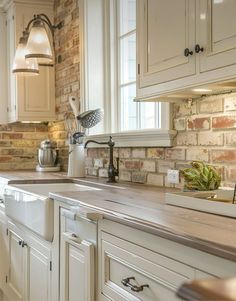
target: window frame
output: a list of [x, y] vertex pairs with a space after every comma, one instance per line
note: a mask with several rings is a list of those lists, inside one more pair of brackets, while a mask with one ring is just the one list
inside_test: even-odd
[[[131, 131], [117, 131], [117, 125], [120, 126], [120, 121], [117, 115], [113, 113], [118, 111], [118, 85], [119, 81], [118, 74], [118, 65], [117, 58], [118, 56], [116, 44], [117, 34], [117, 23], [114, 16], [117, 17], [116, 8], [116, 0], [78, 0], [80, 9], [79, 21], [80, 25], [80, 73], [80, 105], [81, 111], [88, 110], [89, 97], [90, 93], [89, 77], [92, 72], [89, 68], [88, 60], [90, 55], [89, 51], [88, 16], [89, 12], [93, 10], [94, 3], [101, 6], [100, 12], [103, 12], [100, 17], [96, 10], [96, 15], [99, 19], [100, 29], [97, 25], [97, 30], [103, 30], [103, 47], [100, 55], [104, 62], [104, 66], [101, 72], [103, 79], [103, 92], [100, 96], [103, 102], [104, 110], [104, 115], [103, 134], [98, 134], [90, 132], [87, 139], [95, 139], [98, 141], [104, 141], [108, 136], [112, 136], [118, 147], [139, 146], [161, 146], [165, 147], [172, 146], [174, 137], [177, 131], [172, 130], [172, 121], [171, 105], [168, 103], [161, 103], [161, 118], [160, 123], [161, 127], [158, 129], [146, 129]], [[93, 147], [99, 147], [94, 144]], [[138, 39], [137, 33], [135, 38]]]

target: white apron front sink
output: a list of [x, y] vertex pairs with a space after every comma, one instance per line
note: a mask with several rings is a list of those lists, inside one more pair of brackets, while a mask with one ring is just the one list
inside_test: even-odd
[[46, 184], [27, 184], [9, 185], [5, 187], [4, 195], [4, 199], [6, 215], [12, 219], [18, 222], [27, 227], [48, 241], [52, 241], [54, 232], [53, 229], [54, 222], [54, 218], [53, 199], [49, 198], [48, 196], [50, 192], [80, 191], [99, 190], [99, 189], [87, 186], [74, 183], [48, 183]]

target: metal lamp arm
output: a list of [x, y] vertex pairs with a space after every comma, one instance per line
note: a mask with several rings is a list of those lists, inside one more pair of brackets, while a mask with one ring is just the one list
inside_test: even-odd
[[54, 36], [54, 31], [55, 29], [59, 29], [62, 28], [63, 24], [63, 22], [58, 23], [57, 25], [53, 25], [50, 20], [46, 14], [36, 14], [38, 15], [34, 15], [33, 19], [30, 20], [27, 25], [25, 30], [28, 32], [29, 32], [30, 27], [33, 22], [37, 20], [39, 20], [43, 22], [48, 25], [49, 30], [50, 29], [52, 36]]

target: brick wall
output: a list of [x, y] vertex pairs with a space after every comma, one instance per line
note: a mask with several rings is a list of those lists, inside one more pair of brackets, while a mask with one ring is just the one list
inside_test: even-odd
[[48, 129], [47, 125], [43, 124], [26, 124], [16, 123], [14, 124], [4, 125], [0, 125], [0, 170], [14, 170], [21, 169], [19, 170], [35, 169], [37, 162], [37, 150], [39, 146], [41, 141], [48, 138]]
[[[120, 179], [140, 183], [146, 183], [161, 186], [168, 186], [166, 179], [166, 172], [168, 168], [175, 168], [180, 169], [187, 166], [191, 160], [202, 160], [214, 164], [221, 172], [224, 185], [232, 185], [236, 180], [236, 100], [229, 95], [225, 96], [219, 96], [197, 101], [190, 107], [184, 104], [178, 105], [174, 105], [174, 124], [178, 132], [173, 148], [123, 148], [115, 149], [115, 156], [120, 156]], [[67, 155], [68, 157], [67, 135], [62, 121], [64, 112], [70, 110], [68, 103], [68, 96], [71, 95], [79, 96], [79, 36], [78, 1], [74, 0], [55, 0], [55, 19], [56, 23], [64, 19], [65, 25], [61, 30], [56, 32], [55, 40], [56, 42], [56, 93], [57, 109], [59, 122], [51, 124], [49, 128], [49, 134], [52, 139], [57, 140], [59, 149], [61, 162], [65, 171], [67, 168]], [[89, 149], [87, 153], [86, 166], [86, 170], [88, 175], [103, 177], [107, 176], [108, 153], [107, 149], [100, 149]]]
[[68, 135], [65, 127], [64, 118], [64, 113], [71, 110], [68, 99], [72, 95], [79, 98], [80, 89], [79, 88], [79, 21], [78, 14], [79, 16], [78, 0], [54, 0], [55, 23], [57, 24], [62, 21], [64, 22], [62, 29], [55, 31], [55, 50], [56, 62], [55, 66], [56, 86], [56, 109], [58, 122], [49, 123], [49, 136], [51, 140], [56, 141], [59, 152], [59, 157], [62, 169], [66, 171], [68, 166], [68, 143], [67, 139]]
[[[175, 139], [173, 148], [122, 148], [116, 149], [116, 156], [120, 156], [120, 179], [139, 183], [145, 183], [160, 186], [170, 186], [167, 181], [166, 177], [167, 169], [173, 168], [180, 169], [189, 166], [189, 162], [193, 160], [201, 160], [212, 164], [217, 167], [222, 176], [223, 185], [228, 186], [233, 186], [236, 181], [236, 98], [231, 95], [220, 95], [193, 102], [191, 107], [186, 104], [174, 105], [174, 125], [178, 133]], [[106, 170], [108, 159], [108, 153], [103, 149], [89, 149], [87, 155], [88, 157], [86, 162], [87, 170], [87, 174], [97, 176], [106, 176]], [[176, 187], [182, 187], [182, 183]]]

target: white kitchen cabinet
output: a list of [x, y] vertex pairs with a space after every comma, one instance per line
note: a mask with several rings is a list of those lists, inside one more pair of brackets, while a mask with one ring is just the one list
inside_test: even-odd
[[28, 76], [16, 75], [11, 72], [15, 52], [19, 39], [29, 20], [33, 18], [34, 14], [44, 13], [53, 20], [53, 2], [38, 2], [32, 1], [32, 3], [27, 3], [15, 1], [13, 0], [6, 9], [7, 19], [7, 40], [8, 84], [8, 122], [23, 121], [46, 121], [55, 120], [55, 92], [54, 67], [42, 67], [41, 65], [39, 75], [35, 76]]
[[[0, 249], [0, 290], [3, 290], [5, 286], [6, 282], [5, 275], [6, 277], [7, 264], [6, 266], [7, 250], [8, 250], [7, 245], [7, 238], [6, 234], [7, 228], [7, 223], [5, 214], [4, 210], [1, 206], [1, 203], [0, 206]], [[0, 299], [1, 301], [1, 297]]]
[[99, 284], [100, 300], [112, 300], [116, 301], [133, 300], [151, 301], [162, 300], [178, 300], [175, 294], [176, 290], [182, 283], [192, 279], [231, 277], [235, 275], [236, 263], [180, 244], [136, 229], [104, 219], [100, 222], [99, 233]]
[[138, 58], [139, 86], [144, 87], [192, 75], [196, 73], [195, 66], [196, 62], [193, 56], [193, 51], [195, 43], [195, 0], [181, 0], [177, 1], [169, 0], [142, 0], [137, 2], [139, 3], [138, 18]]
[[[236, 22], [234, 13], [236, 9], [236, 1], [232, 0], [223, 1], [203, 0], [182, 0], [178, 1], [170, 0], [138, 0], [137, 5], [137, 62], [138, 66], [137, 70], [137, 99], [142, 100], [154, 99], [158, 96], [169, 95], [175, 96], [178, 91], [184, 92], [188, 95], [194, 95], [192, 88], [199, 86], [205, 86], [215, 83], [221, 82], [221, 85], [214, 88], [218, 91], [224, 87], [223, 82], [226, 82], [225, 89], [229, 90], [231, 85], [234, 86], [236, 78], [236, 65], [235, 61], [236, 53]], [[233, 80], [232, 85], [226, 83]]]
[[188, 266], [153, 252], [140, 246], [136, 245], [103, 232], [102, 234], [101, 249], [101, 272], [102, 294], [113, 300], [131, 301], [135, 300], [152, 301], [156, 300], [165, 301], [173, 301], [180, 300], [176, 297], [175, 293], [178, 287], [184, 282], [194, 278], [194, 269]]
[[8, 241], [8, 248], [7, 253], [4, 259], [7, 263], [7, 268], [5, 278], [6, 283], [3, 289], [4, 294], [11, 300], [18, 301], [18, 300], [25, 301], [39, 301], [43, 300], [47, 301], [51, 301], [51, 251], [49, 246], [41, 240], [28, 232], [21, 229], [11, 222], [8, 222], [8, 230], [6, 234]]
[[235, 16], [236, 6], [236, 1], [234, 0], [219, 1], [209, 0], [200, 0], [199, 16], [200, 20], [199, 37], [199, 45], [204, 48], [202, 52], [199, 52], [200, 66], [200, 72], [203, 72], [216, 69], [235, 64], [236, 50], [236, 20]]
[[94, 300], [93, 284], [94, 278], [93, 280], [94, 275], [92, 271], [94, 268], [94, 249], [92, 244], [86, 241], [80, 241], [80, 239], [74, 236], [70, 233], [63, 233], [61, 239], [61, 258], [60, 262], [61, 276], [61, 291], [60, 300], [67, 301], [90, 301]]
[[[60, 295], [60, 301], [94, 301], [94, 291], [95, 269], [95, 249], [93, 244], [90, 239], [96, 232], [96, 224], [86, 221], [73, 219], [73, 214], [69, 210], [63, 209], [60, 219]], [[87, 237], [91, 241], [88, 241], [80, 237], [76, 229], [80, 232], [80, 228], [85, 235], [86, 231], [82, 228], [85, 226], [89, 232]]]
[[11, 300], [20, 301], [25, 300], [26, 293], [27, 293], [25, 284], [27, 280], [27, 275], [26, 264], [27, 256], [26, 249], [22, 247], [23, 239], [21, 235], [17, 233], [12, 229], [8, 228], [8, 257], [7, 263], [8, 269], [6, 277], [6, 293]]

